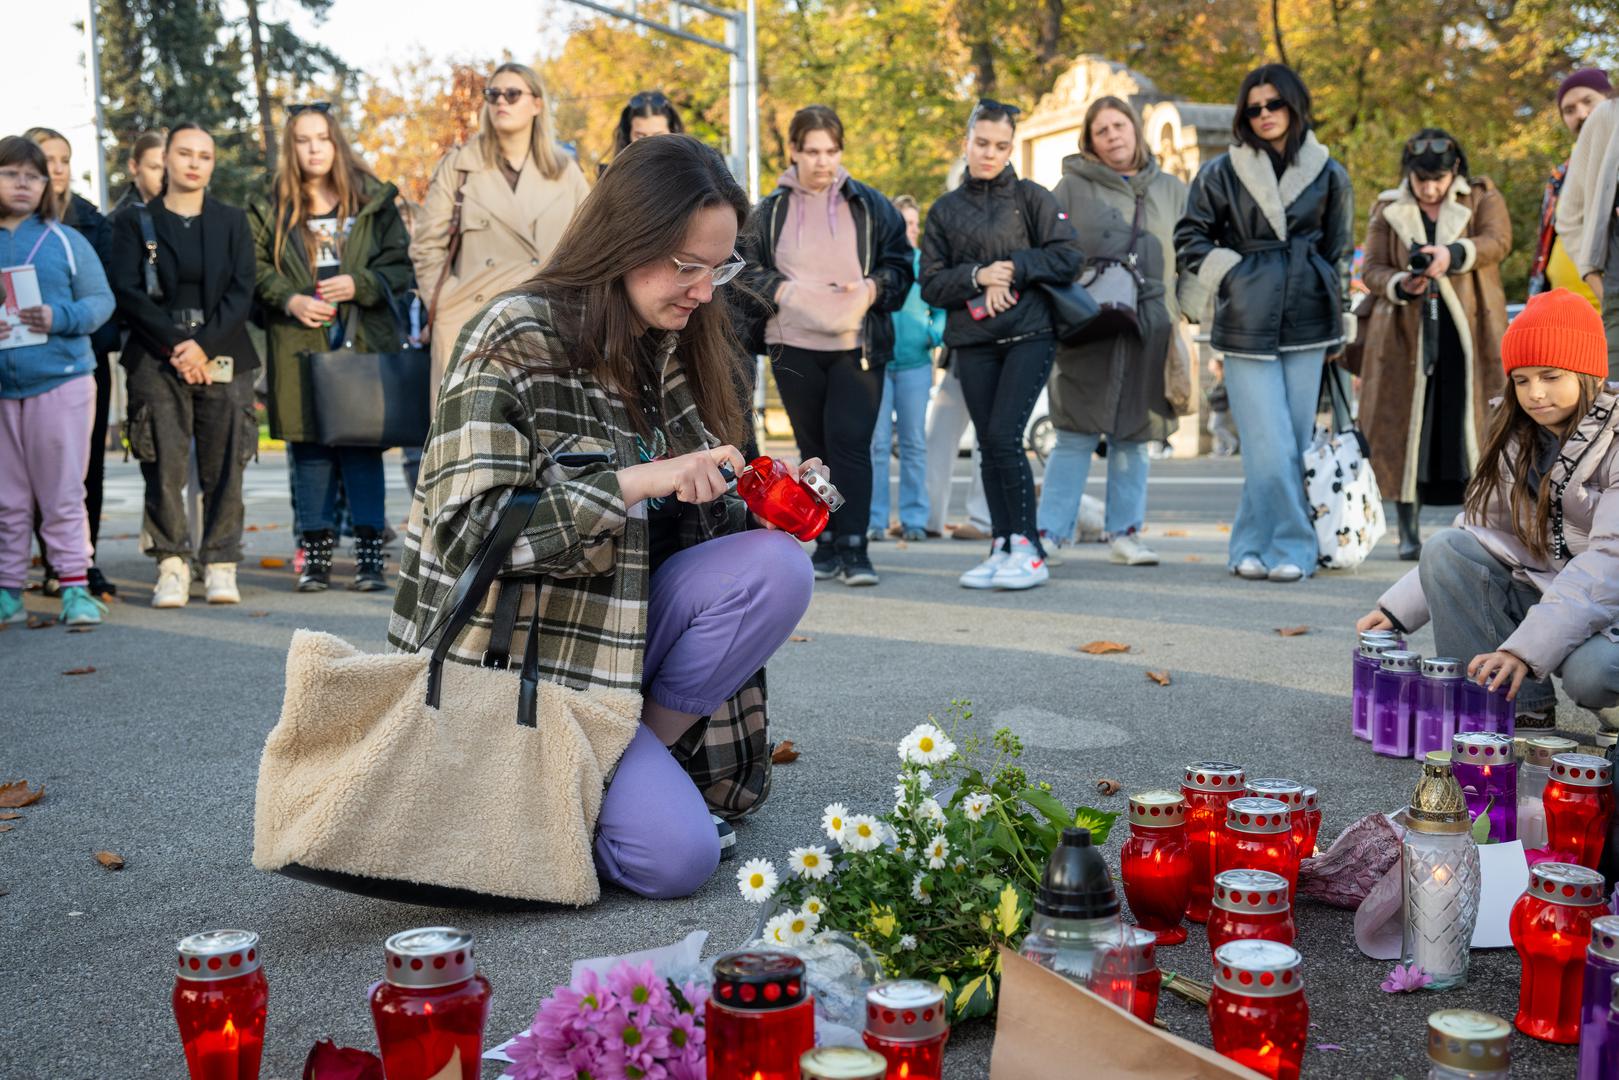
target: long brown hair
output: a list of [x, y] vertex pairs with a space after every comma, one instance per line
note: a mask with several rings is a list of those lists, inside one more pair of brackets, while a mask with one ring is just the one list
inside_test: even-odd
[[[1506, 391], [1494, 414], [1489, 438], [1467, 487], [1463, 510], [1468, 521], [1483, 524], [1504, 480], [1509, 483], [1505, 502], [1513, 533], [1531, 554], [1539, 560], [1548, 559], [1550, 506], [1554, 487], [1549, 476], [1541, 476], [1538, 489], [1532, 489], [1529, 472], [1536, 459], [1541, 426], [1519, 403], [1516, 389], [1509, 379]], [[1573, 413], [1560, 429], [1552, 429], [1561, 444], [1582, 422], [1603, 385], [1601, 379], [1572, 372], [1579, 385], [1579, 396]]]
[[[733, 211], [740, 233], [750, 212], [747, 198], [716, 151], [688, 134], [669, 135], [639, 140], [624, 149], [577, 210], [545, 268], [524, 288], [549, 300], [554, 326], [566, 346], [565, 355], [541, 362], [587, 373], [620, 393], [635, 424], [642, 425], [636, 364], [664, 335], [642, 330], [623, 281], [635, 269], [672, 257], [684, 244], [690, 222], [699, 211], [720, 206]], [[740, 446], [746, 437], [741, 388], [746, 371], [728, 297], [721, 291], [711, 302], [700, 305], [678, 337], [677, 351], [704, 426], [723, 441]], [[734, 280], [720, 290], [738, 289]]]
[[1101, 162], [1093, 144], [1093, 125], [1098, 115], [1105, 110], [1117, 111], [1126, 117], [1132, 125], [1135, 134], [1136, 148], [1130, 166], [1132, 174], [1146, 168], [1150, 158], [1150, 152], [1147, 147], [1141, 119], [1135, 108], [1119, 97], [1108, 95], [1099, 98], [1090, 105], [1085, 114], [1080, 135], [1079, 147], [1083, 156], [1094, 162]]
[[[325, 121], [328, 136], [333, 146], [333, 160], [329, 177], [337, 195], [335, 212], [339, 220], [355, 216], [364, 205], [365, 178], [376, 182], [376, 176], [354, 153], [335, 114], [328, 110], [307, 109], [295, 114], [289, 113], [285, 120], [279, 145], [278, 166], [273, 186], [275, 223], [272, 251], [273, 265], [280, 271], [286, 241], [294, 229], [307, 229], [308, 208], [305, 204], [304, 177], [298, 161], [293, 135], [296, 122], [304, 116], [317, 115]], [[315, 266], [316, 251], [312, 236], [306, 231], [302, 238], [312, 274]]]
[[[531, 125], [530, 154], [545, 179], [557, 179], [565, 172], [569, 156], [556, 141], [553, 134], [549, 99], [541, 76], [529, 66], [514, 62], [507, 62], [498, 66], [491, 74], [485, 86], [492, 85], [495, 77], [503, 73], [514, 73], [522, 79], [538, 103], [538, 112]], [[480, 112], [479, 134], [485, 170], [497, 168], [500, 154], [499, 137], [493, 125], [492, 106], [486, 102]]]

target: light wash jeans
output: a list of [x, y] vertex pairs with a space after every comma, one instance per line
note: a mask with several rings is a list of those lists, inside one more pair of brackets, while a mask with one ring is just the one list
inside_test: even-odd
[[1269, 570], [1288, 563], [1299, 567], [1308, 577], [1316, 568], [1318, 549], [1314, 526], [1307, 507], [1301, 456], [1310, 445], [1321, 388], [1325, 349], [1282, 353], [1278, 360], [1254, 360], [1227, 356], [1224, 361], [1225, 382], [1241, 442], [1244, 485], [1230, 535], [1228, 559], [1232, 569], [1245, 557], [1257, 557]]
[[899, 459], [899, 521], [904, 529], [926, 529], [929, 516], [929, 501], [926, 483], [927, 463], [926, 419], [934, 372], [930, 364], [895, 372], [891, 370], [885, 372], [881, 401], [871, 447], [873, 482], [869, 530], [887, 531], [889, 523], [889, 468], [893, 434], [897, 424]]
[[[1057, 429], [1055, 446], [1046, 464], [1038, 513], [1038, 529], [1064, 543], [1074, 540], [1081, 499], [1085, 490], [1092, 458], [1103, 436]], [[1105, 532], [1109, 538], [1140, 530], [1144, 524], [1149, 464], [1148, 443], [1126, 441], [1108, 438]]]

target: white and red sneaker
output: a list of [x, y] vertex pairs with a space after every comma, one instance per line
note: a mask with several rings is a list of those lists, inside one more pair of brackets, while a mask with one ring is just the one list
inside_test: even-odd
[[999, 590], [1025, 590], [1048, 582], [1050, 575], [1045, 558], [1036, 547], [1026, 536], [1015, 534], [1011, 537], [1006, 559], [995, 571], [992, 581], [992, 587]]

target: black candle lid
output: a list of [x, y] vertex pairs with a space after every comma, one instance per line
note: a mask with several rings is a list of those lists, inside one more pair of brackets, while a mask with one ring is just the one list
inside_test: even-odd
[[764, 950], [730, 953], [716, 960], [713, 968], [714, 980], [711, 997], [717, 1004], [737, 1010], [764, 1011], [789, 1007], [804, 1001], [808, 995], [803, 961], [790, 953]]
[[1120, 905], [1108, 868], [1099, 850], [1093, 846], [1090, 830], [1080, 827], [1064, 828], [1059, 844], [1049, 860], [1034, 903], [1035, 912], [1049, 917], [1086, 919], [1107, 917], [1118, 913]]

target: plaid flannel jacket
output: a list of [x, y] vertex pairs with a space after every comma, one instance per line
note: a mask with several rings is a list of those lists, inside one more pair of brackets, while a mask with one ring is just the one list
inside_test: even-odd
[[[541, 616], [540, 676], [578, 689], [604, 687], [641, 692], [650, 576], [649, 532], [643, 503], [626, 508], [615, 470], [638, 462], [633, 426], [622, 400], [587, 374], [536, 370], [489, 358], [468, 360], [473, 353], [485, 349], [524, 361], [565, 355], [545, 299], [520, 292], [497, 297], [466, 325], [457, 342], [422, 459], [419, 487], [413, 503], [388, 638], [396, 650], [417, 651], [454, 585], [516, 487], [539, 486], [544, 492], [502, 575], [526, 579], [510, 655], [521, 657], [537, 592]], [[671, 457], [718, 444], [701, 422], [675, 351], [679, 335], [670, 333], [661, 352], [664, 412]], [[683, 547], [746, 527], [747, 511], [739, 497], [729, 495], [683, 516]], [[498, 589], [491, 589], [475, 619], [448, 654], [457, 661], [476, 665], [488, 644]], [[558, 460], [572, 454], [611, 454], [609, 462], [571, 466]]]

